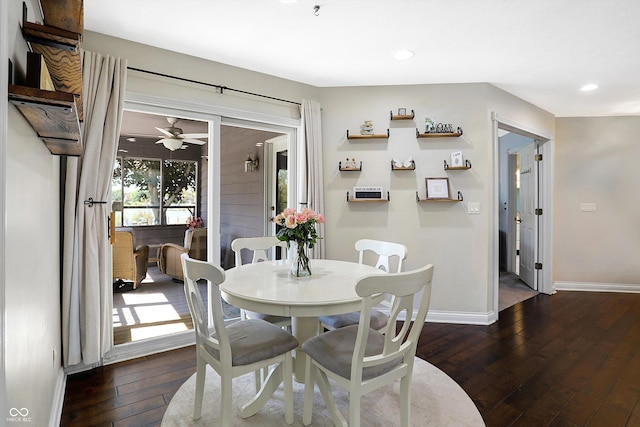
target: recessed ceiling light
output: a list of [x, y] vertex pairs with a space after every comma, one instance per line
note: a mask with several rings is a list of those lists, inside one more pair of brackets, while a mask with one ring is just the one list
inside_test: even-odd
[[128, 142], [136, 142], [136, 138], [134, 137], [130, 137], [126, 139]]
[[403, 49], [396, 51], [394, 55], [394, 58], [398, 60], [406, 60], [414, 56], [415, 52], [411, 50], [407, 49]]
[[596, 84], [586, 84], [579, 89], [582, 91], [590, 91], [594, 90], [598, 88], [598, 85]]

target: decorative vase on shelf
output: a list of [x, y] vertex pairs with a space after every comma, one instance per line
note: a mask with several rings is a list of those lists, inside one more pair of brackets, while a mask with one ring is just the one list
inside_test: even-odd
[[291, 267], [291, 272], [292, 276], [297, 277], [307, 277], [312, 275], [311, 270], [310, 270], [308, 254], [309, 246], [306, 242], [301, 242], [296, 244], [296, 248], [294, 252]]

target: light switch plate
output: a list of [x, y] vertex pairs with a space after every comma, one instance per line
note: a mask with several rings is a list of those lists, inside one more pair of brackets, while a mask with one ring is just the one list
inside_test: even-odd
[[480, 212], [480, 203], [478, 202], [469, 202], [468, 205], [468, 214], [479, 214]]

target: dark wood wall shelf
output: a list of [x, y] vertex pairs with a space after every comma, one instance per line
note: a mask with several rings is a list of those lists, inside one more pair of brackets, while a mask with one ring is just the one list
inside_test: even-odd
[[9, 100], [13, 103], [29, 122], [40, 138], [42, 138], [52, 154], [78, 156], [82, 154], [82, 144], [77, 110], [76, 97], [70, 93], [54, 91], [48, 91], [23, 86], [9, 85]]
[[387, 133], [385, 134], [368, 134], [364, 135], [360, 134], [350, 134], [348, 130], [346, 132], [347, 139], [388, 139], [389, 137], [389, 129], [387, 129]]
[[407, 167], [402, 166], [400, 167], [395, 165], [394, 161], [392, 159], [391, 162], [391, 170], [402, 171], [408, 171], [415, 170], [416, 166], [415, 165], [415, 161], [413, 160], [411, 160], [411, 166]]
[[446, 202], [444, 203], [453, 202], [460, 202], [464, 200], [462, 194], [459, 190], [457, 193], [457, 199], [449, 198], [426, 199], [421, 199], [417, 191], [416, 192], [416, 201], [419, 202]]
[[22, 25], [23, 36], [29, 43], [32, 51], [42, 56], [46, 64], [55, 87], [57, 91], [70, 93], [78, 95], [78, 112], [79, 120], [83, 121], [82, 90], [82, 67], [79, 47], [82, 38], [80, 34], [44, 25], [37, 24], [25, 21]]
[[25, 40], [29, 42], [46, 45], [60, 49], [74, 52], [78, 50], [82, 37], [79, 33], [45, 25], [24, 21], [22, 24], [22, 33]]
[[413, 120], [415, 116], [414, 110], [411, 110], [411, 114], [407, 114], [401, 115], [398, 114], [394, 115], [393, 111], [390, 111], [390, 120]]
[[[80, 46], [83, 30], [83, 0], [39, 0], [44, 14], [44, 25], [27, 21], [27, 6], [24, 2], [21, 27], [23, 38], [29, 43], [30, 55], [43, 58], [33, 61], [36, 67], [28, 66], [25, 80], [29, 86], [9, 85], [9, 101], [15, 105], [42, 139], [52, 154], [78, 156], [83, 152], [80, 128], [80, 123], [83, 119], [82, 82], [82, 64]], [[55, 90], [46, 90], [50, 84], [43, 87], [41, 82], [50, 79]], [[43, 59], [44, 64], [41, 68], [39, 64]]]
[[465, 160], [464, 162], [464, 166], [455, 166], [457, 167], [450, 166], [446, 160], [444, 160], [444, 170], [467, 170], [472, 168], [471, 162], [469, 160]]
[[361, 171], [362, 169], [362, 161], [360, 161], [359, 164], [359, 166], [355, 167], [348, 167], [344, 166], [343, 168], [342, 162], [339, 162], [339, 170], [342, 171]]

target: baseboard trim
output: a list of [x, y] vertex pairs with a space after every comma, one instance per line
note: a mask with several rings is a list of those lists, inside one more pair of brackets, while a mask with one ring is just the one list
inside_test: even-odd
[[116, 346], [104, 357], [103, 364], [106, 365], [166, 351], [177, 349], [195, 344], [195, 334], [192, 329], [170, 335], [142, 341], [138, 342], [133, 342]]
[[495, 312], [480, 313], [474, 312], [455, 312], [443, 311], [429, 310], [426, 321], [436, 323], [466, 324], [475, 325], [489, 325], [493, 323], [497, 320]]
[[51, 415], [49, 419], [49, 427], [56, 427], [60, 426], [61, 418], [64, 402], [65, 393], [66, 387], [67, 376], [63, 368], [59, 369], [59, 374], [57, 378], [52, 403]]
[[589, 282], [580, 282], [558, 281], [554, 283], [556, 291], [574, 291], [597, 292], [607, 292], [630, 293], [640, 293], [640, 284], [603, 283]]
[[[477, 325], [489, 325], [495, 322], [497, 319], [495, 312], [482, 313], [460, 312], [450, 312], [429, 310], [425, 322], [436, 323], [468, 324]], [[389, 311], [387, 308], [379, 310], [389, 316]], [[397, 319], [404, 321], [407, 317], [400, 314]], [[414, 309], [412, 316], [412, 320], [414, 320], [418, 311]]]

